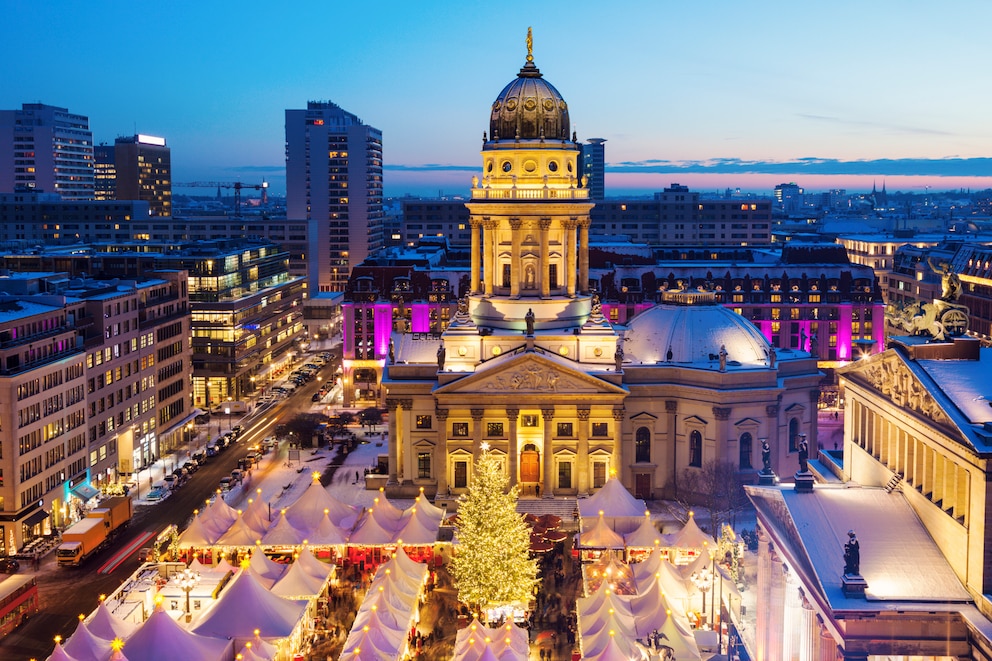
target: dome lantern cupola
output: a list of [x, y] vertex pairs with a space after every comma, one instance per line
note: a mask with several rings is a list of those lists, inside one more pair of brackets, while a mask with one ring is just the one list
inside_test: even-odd
[[556, 140], [566, 141], [569, 137], [570, 124], [567, 104], [554, 86], [547, 82], [533, 60], [532, 33], [528, 28], [526, 64], [519, 70], [517, 77], [502, 90], [491, 106], [490, 139], [496, 141]]

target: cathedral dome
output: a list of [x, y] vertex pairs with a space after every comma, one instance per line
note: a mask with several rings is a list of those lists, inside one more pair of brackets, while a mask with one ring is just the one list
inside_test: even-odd
[[691, 364], [695, 367], [718, 369], [721, 345], [727, 350], [727, 367], [763, 367], [769, 364], [770, 345], [762, 333], [745, 318], [725, 307], [714, 303], [692, 304], [662, 303], [634, 317], [630, 322], [624, 335], [623, 348], [626, 360], [634, 364]]
[[527, 60], [515, 79], [504, 88], [492, 104], [490, 126], [490, 137], [492, 141], [507, 140], [568, 140], [570, 124], [567, 104], [554, 86], [547, 82], [533, 61], [532, 55], [528, 54]]

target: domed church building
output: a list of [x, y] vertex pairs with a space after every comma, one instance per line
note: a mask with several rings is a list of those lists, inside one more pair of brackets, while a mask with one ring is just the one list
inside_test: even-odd
[[458, 314], [442, 334], [393, 333], [383, 382], [389, 414], [388, 495], [461, 494], [471, 482], [473, 460], [484, 443], [504, 457], [508, 478], [528, 497], [585, 496], [597, 490], [613, 473], [639, 498], [686, 496], [682, 476], [727, 463], [750, 481], [761, 467], [761, 439], [770, 444], [772, 469], [784, 478], [796, 472], [798, 443], [803, 434], [815, 440], [819, 371], [807, 352], [774, 349], [749, 321], [716, 303], [711, 292], [679, 290], [667, 293], [663, 302], [631, 319], [626, 326], [613, 326], [603, 317], [598, 299], [589, 287], [589, 191], [579, 175], [579, 143], [571, 129], [568, 103], [536, 66], [529, 34], [526, 61], [515, 77], [495, 98], [481, 152], [482, 173], [473, 177], [469, 207], [472, 245], [469, 293], [460, 300]]

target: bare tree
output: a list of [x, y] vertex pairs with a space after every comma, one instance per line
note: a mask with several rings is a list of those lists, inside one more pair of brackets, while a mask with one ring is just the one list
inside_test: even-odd
[[687, 511], [693, 507], [705, 509], [709, 516], [711, 531], [715, 537], [723, 525], [728, 522], [732, 527], [736, 527], [737, 514], [747, 508], [749, 502], [742, 487], [747, 482], [732, 462], [709, 462], [700, 468], [686, 467], [679, 475], [676, 502]]

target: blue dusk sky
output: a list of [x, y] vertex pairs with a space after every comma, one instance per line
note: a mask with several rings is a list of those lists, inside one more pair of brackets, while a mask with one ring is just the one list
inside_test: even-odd
[[533, 26], [535, 63], [569, 103], [572, 125], [580, 138], [606, 138], [608, 195], [650, 193], [675, 181], [705, 191], [734, 187], [768, 193], [776, 183], [793, 180], [809, 189], [869, 190], [874, 179], [892, 191], [992, 187], [991, 2], [835, 1], [827, 3], [763, 1], [526, 2], [292, 1], [288, 2], [0, 0], [0, 108], [13, 110], [25, 102], [43, 102], [88, 116], [96, 144], [137, 132], [166, 137], [172, 152], [174, 181], [270, 181], [275, 192], [284, 192], [284, 110], [330, 99], [384, 132], [385, 194], [466, 194], [472, 174], [481, 170], [479, 151], [491, 103], [524, 62], [526, 27]]

